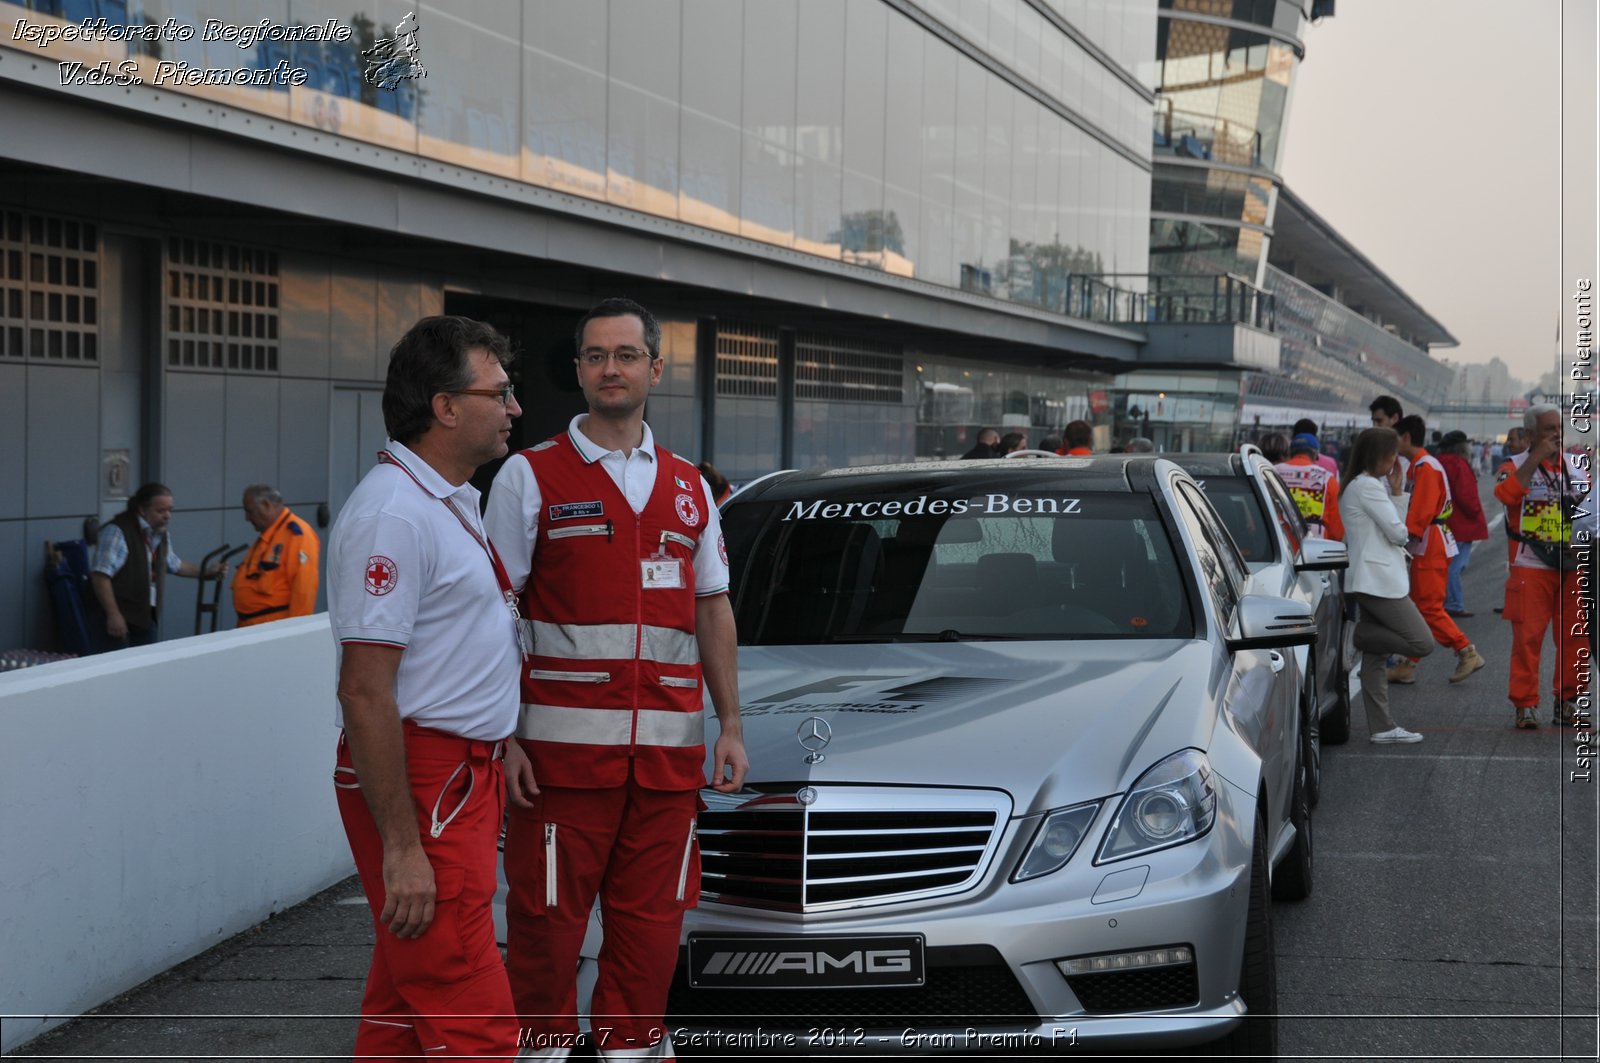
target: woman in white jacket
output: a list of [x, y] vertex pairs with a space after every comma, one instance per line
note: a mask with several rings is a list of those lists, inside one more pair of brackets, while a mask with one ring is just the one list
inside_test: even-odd
[[1380, 744], [1420, 742], [1424, 736], [1397, 726], [1389, 712], [1386, 660], [1392, 653], [1416, 658], [1431, 653], [1434, 643], [1426, 622], [1409, 596], [1407, 529], [1390, 497], [1387, 477], [1398, 459], [1398, 436], [1392, 429], [1375, 427], [1359, 433], [1341, 478], [1338, 506], [1344, 524], [1349, 566], [1345, 574], [1345, 590], [1359, 604], [1360, 618], [1354, 632], [1354, 646], [1362, 652], [1361, 682], [1371, 741]]

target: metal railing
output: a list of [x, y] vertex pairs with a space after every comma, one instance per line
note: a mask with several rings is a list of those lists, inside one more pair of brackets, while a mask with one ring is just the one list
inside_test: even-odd
[[[1185, 323], [1244, 324], [1267, 331], [1276, 330], [1276, 297], [1241, 277], [1230, 274], [1189, 273], [1167, 274], [1115, 274], [1075, 274], [1068, 277], [1068, 314], [1092, 320], [1137, 323]], [[1113, 282], [1142, 280], [1143, 292]]]

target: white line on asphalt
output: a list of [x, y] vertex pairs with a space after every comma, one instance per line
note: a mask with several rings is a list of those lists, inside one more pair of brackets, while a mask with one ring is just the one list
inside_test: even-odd
[[[1489, 761], [1499, 762], [1549, 763], [1553, 758], [1547, 757], [1523, 756], [1509, 756], [1487, 753], [1478, 755], [1458, 754], [1443, 754], [1427, 757], [1428, 760]], [[1419, 759], [1418, 755], [1412, 755], [1373, 753], [1369, 759], [1403, 759], [1412, 760]], [[1419, 755], [1425, 751], [1418, 751]]]

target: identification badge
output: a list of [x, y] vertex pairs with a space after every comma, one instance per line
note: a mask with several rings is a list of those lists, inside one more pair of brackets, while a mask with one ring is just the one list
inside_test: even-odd
[[641, 561], [642, 585], [644, 589], [678, 589], [684, 587], [682, 565], [678, 559], [655, 557]]

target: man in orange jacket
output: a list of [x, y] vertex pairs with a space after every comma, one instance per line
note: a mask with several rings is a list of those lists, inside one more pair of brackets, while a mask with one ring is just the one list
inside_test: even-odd
[[[1448, 480], [1440, 462], [1423, 448], [1427, 428], [1419, 415], [1408, 415], [1397, 422], [1401, 455], [1409, 461], [1406, 477], [1410, 499], [1405, 522], [1413, 544], [1420, 544], [1421, 554], [1412, 546], [1411, 596], [1439, 644], [1456, 650], [1458, 663], [1455, 671], [1449, 678], [1452, 683], [1464, 680], [1487, 663], [1444, 610], [1449, 561], [1456, 553], [1456, 544], [1445, 522], [1452, 508]], [[1389, 683], [1415, 683], [1416, 659], [1405, 658], [1388, 671]]]
[[1554, 724], [1572, 724], [1583, 686], [1585, 640], [1571, 631], [1576, 619], [1584, 614], [1579, 571], [1558, 571], [1550, 567], [1524, 539], [1556, 546], [1571, 543], [1571, 527], [1563, 502], [1580, 500], [1588, 491], [1591, 473], [1586, 459], [1561, 454], [1562, 421], [1560, 408], [1546, 403], [1529, 407], [1524, 414], [1529, 444], [1527, 451], [1510, 456], [1499, 468], [1494, 497], [1505, 506], [1510, 553], [1510, 564], [1503, 615], [1513, 626], [1513, 647], [1508, 694], [1516, 712], [1515, 727], [1536, 730], [1541, 648], [1548, 627], [1557, 653], [1553, 681], [1555, 699]]
[[233, 604], [238, 616], [238, 628], [314, 613], [318, 589], [320, 541], [311, 526], [284, 505], [281, 494], [271, 485], [261, 483], [249, 485], [243, 493], [243, 514], [260, 535], [236, 571], [232, 583]]
[[1291, 456], [1288, 461], [1274, 465], [1290, 491], [1291, 496], [1311, 530], [1311, 537], [1343, 541], [1344, 529], [1338, 506], [1339, 479], [1337, 475], [1319, 463], [1320, 442], [1313, 433], [1299, 433], [1293, 437], [1290, 447]]

